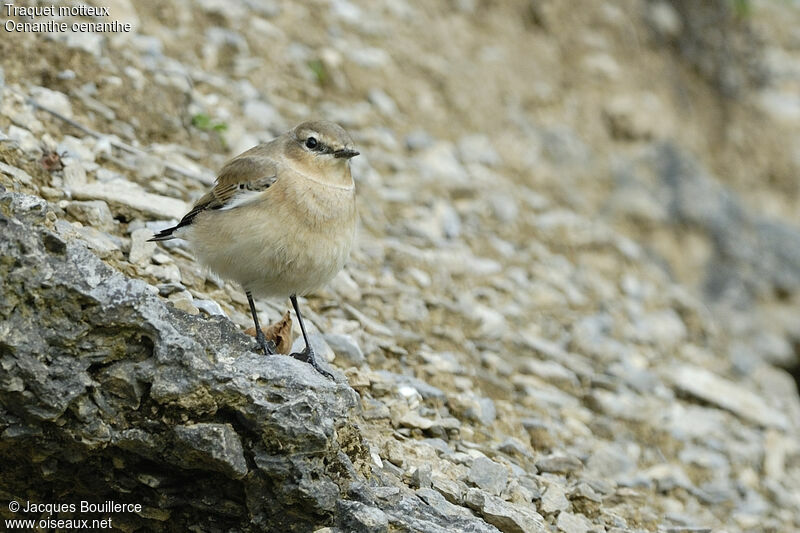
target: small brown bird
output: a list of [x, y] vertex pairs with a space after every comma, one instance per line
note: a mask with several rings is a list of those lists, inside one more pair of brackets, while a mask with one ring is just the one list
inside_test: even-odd
[[221, 276], [241, 284], [247, 297], [255, 326], [257, 342], [267, 356], [275, 353], [274, 343], [267, 341], [260, 327], [252, 295], [264, 297], [289, 297], [296, 313], [305, 343], [305, 351], [291, 355], [310, 364], [323, 375], [333, 377], [317, 363], [295, 296], [308, 294], [330, 281], [343, 266], [353, 245], [356, 225], [355, 189], [348, 161], [358, 154], [347, 131], [335, 123], [309, 120], [271, 141], [257, 146], [233, 158], [221, 169], [213, 189], [201, 198], [176, 226], [162, 230], [150, 240], [163, 241], [178, 237], [188, 240], [200, 261]]

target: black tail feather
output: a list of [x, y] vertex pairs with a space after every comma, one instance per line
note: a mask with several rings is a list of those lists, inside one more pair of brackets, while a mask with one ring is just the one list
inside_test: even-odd
[[162, 230], [155, 234], [152, 238], [148, 239], [148, 242], [157, 242], [169, 240], [175, 238], [174, 232], [180, 226], [174, 226], [169, 228]]

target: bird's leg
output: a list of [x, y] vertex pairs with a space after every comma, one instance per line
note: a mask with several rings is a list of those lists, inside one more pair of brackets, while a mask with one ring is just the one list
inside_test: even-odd
[[296, 295], [291, 295], [290, 298], [292, 304], [299, 322], [303, 337], [306, 345], [304, 351], [300, 353], [294, 353], [290, 354], [293, 358], [309, 363], [318, 372], [330, 379], [334, 378], [332, 374], [322, 368], [316, 360], [315, 353], [310, 343], [299, 308], [296, 297]]
[[267, 340], [260, 326], [251, 291], [245, 290], [254, 323], [256, 332], [256, 340], [259, 346], [263, 351], [265, 355], [274, 355], [276, 352], [275, 342]]

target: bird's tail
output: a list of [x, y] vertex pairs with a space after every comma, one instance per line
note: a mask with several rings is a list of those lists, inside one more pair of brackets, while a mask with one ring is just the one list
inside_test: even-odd
[[148, 239], [148, 242], [158, 242], [163, 241], [170, 240], [177, 237], [173, 234], [178, 228], [178, 226], [172, 226], [174, 227], [167, 228], [156, 233], [152, 238]]

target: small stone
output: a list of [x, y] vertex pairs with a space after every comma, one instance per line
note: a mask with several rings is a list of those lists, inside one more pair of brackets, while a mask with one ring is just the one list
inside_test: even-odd
[[587, 469], [601, 477], [611, 479], [617, 479], [630, 473], [636, 469], [636, 459], [631, 457], [627, 451], [633, 454], [638, 453], [638, 446], [632, 450], [628, 450], [616, 443], [598, 443], [595, 447], [587, 462]]
[[769, 406], [763, 398], [737, 384], [718, 376], [702, 368], [688, 365], [683, 365], [676, 370], [673, 380], [677, 388], [691, 395], [728, 410], [741, 417], [761, 426], [770, 426], [784, 429], [789, 425], [785, 414]]
[[371, 104], [382, 114], [386, 116], [394, 116], [397, 112], [397, 107], [393, 99], [382, 90], [376, 88], [369, 91], [367, 97]]
[[102, 232], [92, 227], [81, 227], [76, 229], [81, 238], [96, 255], [102, 259], [109, 257], [115, 252], [119, 251], [120, 247], [111, 237], [108, 233]]
[[389, 521], [387, 515], [381, 510], [376, 507], [370, 506], [357, 501], [340, 500], [336, 503], [339, 509], [337, 526], [343, 531], [363, 533], [384, 533], [389, 531]]
[[32, 87], [30, 91], [32, 98], [37, 104], [56, 112], [68, 118], [72, 118], [73, 114], [70, 100], [67, 94], [44, 87]]
[[422, 488], [416, 491], [417, 496], [419, 497], [438, 512], [445, 516], [472, 516], [472, 513], [467, 509], [459, 505], [451, 503], [440, 493], [430, 488]]
[[165, 253], [156, 251], [153, 255], [152, 259], [155, 264], [160, 265], [170, 264], [174, 262], [174, 259], [169, 255]]
[[456, 156], [454, 147], [448, 142], [441, 141], [422, 151], [416, 159], [421, 177], [428, 182], [436, 182], [440, 181], [446, 184], [461, 185], [466, 183], [468, 176], [466, 171]]
[[183, 453], [178, 454], [181, 462], [191, 468], [200, 468], [220, 471], [236, 479], [240, 479], [246, 475], [248, 470], [241, 442], [233, 427], [228, 424], [204, 423], [198, 423], [187, 426], [175, 426], [174, 431], [179, 444], [184, 448]]
[[429, 430], [435, 425], [435, 421], [421, 416], [417, 411], [409, 411], [399, 418], [398, 424], [403, 427], [420, 429], [425, 430]]
[[220, 305], [216, 302], [212, 300], [204, 299], [194, 299], [193, 304], [200, 310], [211, 316], [221, 316], [226, 317], [227, 315]]
[[415, 151], [427, 148], [434, 144], [434, 139], [427, 131], [421, 130], [415, 130], [408, 134], [405, 139], [406, 147], [410, 150]]
[[74, 201], [69, 203], [66, 207], [66, 212], [71, 216], [86, 226], [90, 226], [102, 231], [111, 231], [116, 227], [116, 223], [108, 206], [104, 201], [97, 200], [95, 201]]
[[145, 274], [152, 276], [161, 281], [177, 284], [181, 284], [182, 280], [181, 272], [177, 265], [173, 264], [157, 265], [149, 264], [144, 269]]
[[467, 479], [475, 485], [491, 494], [498, 495], [504, 490], [507, 484], [509, 472], [506, 467], [486, 457], [482, 456], [474, 460], [468, 474]]
[[489, 166], [498, 166], [502, 162], [500, 157], [492, 145], [488, 136], [484, 134], [466, 135], [460, 139], [458, 143], [458, 150], [461, 161], [466, 164], [473, 163], [477, 163]]
[[362, 366], [365, 362], [365, 357], [360, 347], [356, 341], [351, 335], [339, 334], [324, 334], [323, 338], [333, 351], [335, 355], [335, 361], [341, 366]]
[[144, 266], [151, 263], [152, 257], [156, 249], [156, 243], [148, 240], [153, 236], [152, 232], [146, 228], [135, 229], [131, 234], [131, 244], [129, 254], [129, 262]]
[[457, 505], [461, 505], [463, 497], [466, 491], [466, 485], [459, 481], [448, 478], [443, 474], [435, 471], [432, 475], [432, 487], [443, 495], [450, 502]]
[[569, 498], [572, 499], [583, 498], [598, 503], [602, 503], [602, 498], [592, 487], [589, 483], [581, 481], [569, 491]]
[[94, 182], [75, 186], [71, 189], [74, 198], [86, 200], [103, 200], [110, 204], [130, 209], [135, 213], [141, 213], [159, 219], [180, 219], [188, 210], [187, 204], [181, 200], [149, 193], [136, 184], [122, 179], [115, 179], [107, 182]]
[[432, 485], [432, 470], [430, 464], [425, 464], [416, 468], [411, 475], [411, 482], [413, 487], [418, 489], [425, 488], [430, 488]]
[[554, 483], [549, 485], [542, 495], [541, 502], [539, 505], [541, 511], [546, 514], [552, 514], [557, 512], [566, 511], [571, 506], [562, 487]]
[[592, 524], [583, 514], [575, 514], [567, 512], [562, 512], [558, 517], [556, 524], [557, 528], [565, 533], [587, 533], [594, 528]]
[[16, 182], [28, 185], [32, 183], [33, 179], [28, 173], [23, 170], [13, 166], [0, 162], [0, 173], [6, 174], [12, 177]]
[[8, 129], [8, 138], [18, 144], [20, 149], [25, 152], [40, 153], [41, 149], [40, 142], [28, 129], [22, 128], [12, 124]]
[[175, 307], [192, 315], [196, 315], [199, 314], [199, 310], [193, 303], [193, 296], [187, 291], [181, 291], [170, 295], [168, 299]]
[[87, 178], [86, 171], [83, 165], [79, 160], [72, 158], [65, 158], [62, 160], [64, 165], [63, 174], [63, 184], [66, 189], [71, 190], [77, 186], [84, 186], [87, 182]]
[[256, 99], [246, 101], [243, 107], [243, 115], [252, 126], [258, 129], [269, 131], [283, 125], [283, 120], [276, 108], [269, 103]]
[[558, 473], [565, 474], [574, 472], [583, 468], [582, 462], [577, 458], [573, 456], [569, 456], [554, 454], [542, 458], [536, 462], [536, 466], [541, 472]]
[[480, 512], [488, 523], [495, 526], [504, 533], [544, 533], [548, 531], [544, 519], [532, 506], [524, 504], [512, 504], [497, 497], [488, 494], [478, 489], [472, 489], [468, 490], [465, 500], [468, 506]]
[[647, 18], [653, 28], [657, 32], [663, 37], [674, 38], [678, 36], [682, 28], [682, 23], [678, 14], [669, 2], [665, 1], [648, 2]]

